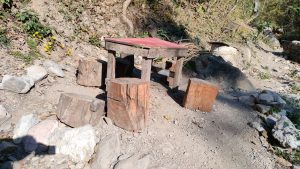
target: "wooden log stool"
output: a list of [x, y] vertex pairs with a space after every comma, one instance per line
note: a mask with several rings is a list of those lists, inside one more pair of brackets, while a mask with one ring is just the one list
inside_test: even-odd
[[77, 84], [84, 86], [93, 87], [100, 87], [104, 85], [105, 84], [106, 70], [106, 65], [100, 60], [99, 60], [92, 58], [86, 58], [88, 59], [83, 59], [79, 60], [79, 64], [77, 72]]
[[112, 120], [115, 125], [129, 131], [137, 131], [143, 129], [146, 125], [149, 114], [149, 82], [140, 79], [134, 78], [116, 78], [109, 81], [109, 86], [107, 94], [107, 111], [108, 109], [107, 116]]
[[82, 126], [88, 124], [90, 124], [94, 126], [98, 124], [98, 123], [101, 119], [102, 118], [100, 117], [105, 115], [105, 101], [95, 98], [89, 96], [72, 93], [62, 93], [60, 97], [59, 102], [57, 108], [57, 116], [60, 121], [72, 127], [77, 127]]
[[190, 109], [197, 109], [206, 112], [211, 112], [214, 103], [217, 95], [218, 93], [219, 88], [215, 85], [203, 80], [195, 78], [190, 78], [189, 81], [185, 97], [183, 102], [183, 106]]

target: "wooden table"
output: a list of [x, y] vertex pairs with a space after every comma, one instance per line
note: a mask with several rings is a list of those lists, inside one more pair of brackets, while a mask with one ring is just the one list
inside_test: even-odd
[[176, 57], [176, 66], [174, 74], [174, 82], [172, 87], [178, 87], [182, 74], [183, 59], [187, 54], [187, 48], [184, 46], [162, 40], [155, 38], [105, 38], [105, 49], [108, 50], [107, 78], [106, 81], [108, 81], [115, 78], [116, 53], [116, 52], [120, 53], [122, 58], [123, 54], [131, 55], [142, 56], [143, 60], [142, 64], [141, 79], [148, 81], [150, 81], [151, 69], [152, 62], [154, 58], [161, 57], [167, 57], [169, 58]]

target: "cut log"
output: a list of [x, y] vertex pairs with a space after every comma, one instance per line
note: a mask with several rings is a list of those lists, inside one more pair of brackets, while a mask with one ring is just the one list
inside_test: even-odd
[[88, 58], [90, 59], [81, 59], [79, 62], [77, 78], [77, 82], [79, 85], [91, 87], [99, 87], [103, 85], [104, 85], [104, 71], [103, 73], [104, 67], [100, 60], [94, 59]]
[[183, 102], [183, 106], [190, 109], [197, 109], [206, 112], [211, 112], [216, 97], [218, 93], [219, 88], [215, 85], [203, 80], [195, 78], [190, 78], [185, 97]]
[[57, 108], [57, 116], [60, 121], [72, 127], [77, 127], [82, 126], [88, 124], [95, 125], [100, 121], [101, 117], [105, 115], [105, 101], [95, 98], [89, 96], [70, 93], [65, 93], [61, 94], [59, 102]]
[[118, 126], [126, 130], [131, 131], [137, 131], [143, 129], [146, 125], [149, 114], [149, 82], [140, 79], [134, 78], [118, 78], [110, 80], [109, 85], [108, 91], [107, 106], [107, 116], [112, 119], [113, 123]]

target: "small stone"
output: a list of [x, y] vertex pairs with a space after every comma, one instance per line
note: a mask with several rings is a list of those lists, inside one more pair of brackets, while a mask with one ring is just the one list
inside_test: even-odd
[[26, 69], [27, 71], [27, 76], [31, 78], [32, 78], [35, 83], [41, 80], [46, 77], [48, 73], [47, 73], [46, 69], [40, 66], [34, 65]]
[[269, 144], [265, 137], [261, 136], [259, 138], [261, 143], [263, 147], [268, 148], [269, 146]]
[[105, 169], [109, 168], [112, 163], [117, 160], [118, 157], [120, 153], [120, 143], [119, 136], [117, 135], [110, 135], [106, 137], [99, 143], [98, 151], [97, 149], [95, 160], [94, 158], [94, 160], [91, 166], [92, 169]]
[[96, 144], [96, 136], [95, 131], [91, 125], [86, 125], [81, 127], [75, 128], [69, 128], [65, 127], [56, 129], [51, 135], [49, 139], [49, 145], [54, 146], [52, 147], [55, 149], [49, 148], [49, 153], [61, 154], [68, 155], [71, 157], [72, 161], [76, 163], [81, 162], [88, 162], [94, 152], [94, 148]]
[[31, 89], [34, 84], [34, 80], [29, 77], [24, 76], [22, 77], [17, 77], [8, 75], [4, 75], [1, 85], [3, 90], [6, 90], [11, 91], [17, 93], [26, 93]]
[[43, 64], [44, 67], [46, 68], [48, 72], [53, 74], [59, 77], [64, 77], [64, 73], [61, 66], [56, 63], [55, 62], [50, 60], [46, 60]]
[[150, 161], [151, 156], [149, 155], [145, 155], [147, 156], [139, 157], [138, 155], [134, 155], [124, 160], [119, 161], [114, 167], [114, 169], [134, 169], [132, 168], [137, 169], [147, 169], [149, 167]]
[[261, 133], [261, 132], [265, 131], [265, 130], [260, 123], [256, 122], [252, 122], [251, 124], [250, 122], [250, 126], [257, 130], [257, 131]]
[[29, 129], [27, 135], [23, 138], [24, 149], [26, 152], [30, 152], [34, 151], [38, 148], [39, 150], [37, 151], [42, 151], [46, 150], [48, 145], [49, 145], [49, 138], [50, 136], [58, 126], [59, 124], [57, 120], [45, 120], [34, 126]]
[[9, 142], [3, 141], [1, 142], [0, 143], [0, 154], [10, 154], [14, 152], [17, 148], [18, 147], [14, 144]]
[[269, 115], [265, 120], [266, 124], [272, 129], [275, 125], [278, 119], [271, 115]]
[[22, 116], [20, 120], [18, 122], [15, 128], [13, 133], [14, 133], [13, 137], [14, 141], [13, 142], [17, 144], [21, 143], [21, 142], [23, 138], [27, 133], [30, 128], [38, 123], [39, 121], [35, 115], [33, 114], [27, 114], [29, 115]]
[[255, 106], [257, 110], [261, 113], [266, 114], [270, 112], [271, 108], [271, 106], [268, 106], [260, 104], [256, 104], [256, 106]]

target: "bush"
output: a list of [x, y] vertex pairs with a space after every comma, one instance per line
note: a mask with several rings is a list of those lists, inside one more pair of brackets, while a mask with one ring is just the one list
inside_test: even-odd
[[9, 40], [6, 35], [6, 29], [4, 29], [0, 28], [0, 46], [8, 46], [10, 41]]
[[16, 15], [18, 21], [19, 21], [23, 23], [23, 28], [25, 32], [31, 35], [35, 34], [37, 31], [43, 38], [48, 36], [51, 35], [51, 31], [52, 32], [50, 28], [41, 24], [37, 16], [34, 12], [25, 10], [27, 11], [25, 11], [21, 12]]

